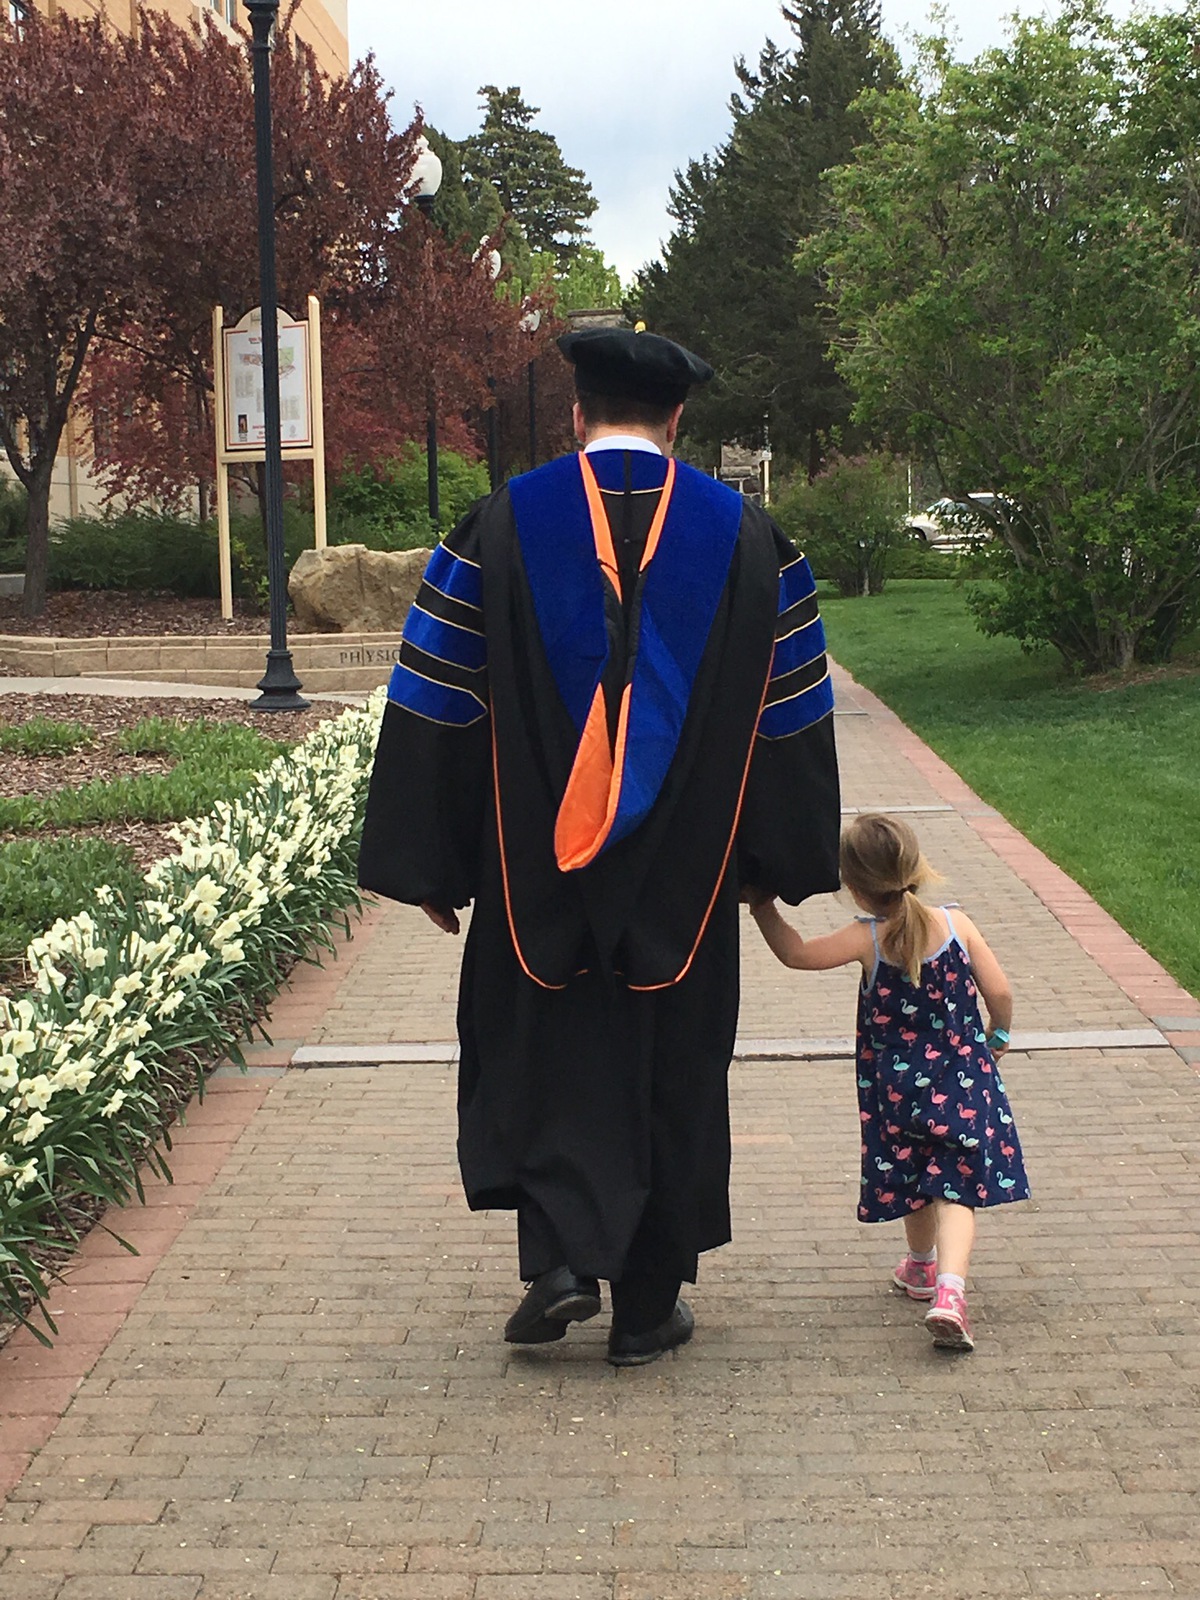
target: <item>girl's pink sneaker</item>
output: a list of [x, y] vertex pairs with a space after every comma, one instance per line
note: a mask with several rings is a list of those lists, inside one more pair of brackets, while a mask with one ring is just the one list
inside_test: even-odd
[[936, 1293], [936, 1262], [923, 1263], [915, 1261], [909, 1253], [900, 1262], [893, 1273], [893, 1283], [907, 1293], [909, 1297], [918, 1300], [933, 1300]]
[[925, 1324], [932, 1334], [934, 1346], [963, 1351], [974, 1350], [974, 1341], [971, 1334], [964, 1295], [955, 1288], [944, 1285], [936, 1289], [935, 1303], [925, 1315]]

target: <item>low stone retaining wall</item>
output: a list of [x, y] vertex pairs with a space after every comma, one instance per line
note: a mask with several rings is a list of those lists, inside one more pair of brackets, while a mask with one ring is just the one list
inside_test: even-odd
[[[24, 675], [40, 677], [98, 677], [253, 688], [264, 675], [269, 635], [183, 635], [76, 638], [0, 635], [0, 665]], [[393, 634], [304, 634], [288, 636], [296, 670], [305, 688], [313, 692], [366, 691], [386, 682], [399, 655], [399, 630]]]

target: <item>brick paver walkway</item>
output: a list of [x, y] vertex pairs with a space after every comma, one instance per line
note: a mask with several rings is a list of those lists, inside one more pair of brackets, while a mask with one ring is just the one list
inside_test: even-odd
[[[853, 1085], [844, 1059], [744, 1060], [734, 1067], [736, 1243], [703, 1265], [695, 1344], [647, 1370], [615, 1373], [602, 1362], [605, 1317], [540, 1352], [511, 1351], [498, 1337], [516, 1291], [512, 1219], [466, 1212], [453, 1163], [454, 1071], [435, 1044], [429, 1061], [282, 1071], [297, 1044], [361, 1046], [451, 1040], [454, 948], [401, 909], [374, 911], [339, 967], [301, 982], [276, 1010], [277, 1043], [248, 1085], [224, 1079], [178, 1147], [183, 1190], [122, 1221], [148, 1253], [132, 1259], [96, 1235], [60, 1298], [72, 1334], [47, 1358], [17, 1340], [0, 1356], [0, 1412], [33, 1413], [75, 1396], [0, 1517], [2, 1600], [879, 1600], [1200, 1595], [1200, 1080], [1178, 1049], [1119, 1041], [1153, 1038], [1156, 1016], [1186, 1051], [1200, 1008], [863, 694], [842, 719], [847, 805], [935, 806], [915, 818], [931, 855], [995, 941], [1016, 982], [1019, 1024], [1060, 1046], [1014, 1054], [1007, 1072], [1037, 1200], [982, 1219], [973, 1302], [980, 1348], [966, 1360], [934, 1353], [919, 1326], [920, 1309], [888, 1290], [894, 1232], [855, 1224], [857, 1136]], [[837, 1039], [851, 1028], [848, 985], [776, 970], [747, 937], [743, 1041]], [[37, 1445], [36, 1427], [3, 1421], [12, 1459]], [[810, 928], [843, 914], [824, 904], [805, 911]], [[1070, 1048], [1079, 1029], [1099, 1030], [1104, 1044]]]

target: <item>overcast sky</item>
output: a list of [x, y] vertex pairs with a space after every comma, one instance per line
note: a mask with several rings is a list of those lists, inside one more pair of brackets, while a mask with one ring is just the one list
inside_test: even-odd
[[[400, 123], [414, 104], [422, 105], [429, 120], [452, 137], [462, 138], [479, 126], [478, 86], [519, 84], [528, 102], [541, 108], [538, 124], [557, 137], [568, 162], [584, 170], [600, 203], [591, 225], [595, 240], [627, 279], [645, 261], [654, 257], [671, 226], [665, 210], [674, 170], [717, 145], [729, 128], [728, 98], [736, 85], [732, 61], [740, 54], [754, 59], [768, 35], [782, 45], [793, 37], [781, 18], [778, 0], [606, 0], [596, 5], [548, 4], [544, 9], [527, 0], [436, 0], [421, 7], [398, 7], [395, 0], [350, 0], [351, 50], [356, 57], [373, 51], [395, 96], [394, 115]], [[1037, 0], [946, 0], [946, 10], [960, 39], [960, 54], [973, 55], [1004, 39], [1004, 15], [1041, 11]], [[905, 34], [926, 24], [929, 0], [882, 0], [885, 29], [907, 55]]]

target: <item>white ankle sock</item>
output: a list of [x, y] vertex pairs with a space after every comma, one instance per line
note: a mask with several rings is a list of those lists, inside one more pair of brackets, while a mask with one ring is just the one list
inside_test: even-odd
[[955, 1289], [960, 1293], [965, 1293], [965, 1281], [962, 1276], [950, 1273], [939, 1273], [936, 1280], [938, 1289], [945, 1288]]
[[920, 1252], [910, 1249], [909, 1256], [913, 1262], [924, 1265], [933, 1264], [936, 1260], [936, 1249], [925, 1252]]

